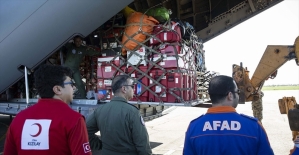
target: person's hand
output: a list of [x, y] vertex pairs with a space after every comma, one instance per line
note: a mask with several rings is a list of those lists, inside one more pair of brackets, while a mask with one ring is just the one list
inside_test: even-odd
[[88, 45], [86, 50], [94, 50], [95, 52], [95, 49], [89, 46]]

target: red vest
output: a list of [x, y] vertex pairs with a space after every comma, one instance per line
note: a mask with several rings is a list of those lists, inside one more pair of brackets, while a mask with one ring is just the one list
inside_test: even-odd
[[14, 154], [23, 155], [30, 155], [34, 154], [43, 155], [49, 154], [62, 155], [91, 155], [86, 127], [84, 117], [80, 114], [71, 109], [68, 105], [60, 100], [54, 99], [40, 99], [38, 103], [20, 112], [13, 120], [8, 130], [5, 145], [4, 151], [4, 155], [10, 155]]

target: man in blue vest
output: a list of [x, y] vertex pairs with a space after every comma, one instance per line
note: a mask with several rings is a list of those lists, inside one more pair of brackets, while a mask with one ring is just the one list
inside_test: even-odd
[[238, 114], [235, 109], [238, 104], [240, 92], [233, 78], [223, 75], [214, 77], [210, 82], [208, 90], [212, 103], [212, 107], [208, 109], [207, 113], [191, 121], [185, 136], [185, 140], [183, 154], [186, 155], [260, 155], [272, 155], [274, 154], [265, 131], [260, 122], [255, 118], [241, 114]]
[[294, 145], [295, 144], [293, 149], [291, 150], [290, 151], [290, 155], [299, 155], [299, 137], [298, 135], [294, 141]]

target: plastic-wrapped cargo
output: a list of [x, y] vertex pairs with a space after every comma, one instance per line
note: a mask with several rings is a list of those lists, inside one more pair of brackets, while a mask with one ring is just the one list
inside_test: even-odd
[[152, 17], [139, 12], [133, 12], [135, 13], [131, 13], [127, 19], [126, 23], [126, 27], [122, 38], [122, 44], [123, 46], [122, 51], [122, 55], [126, 55], [127, 53], [125, 52], [129, 51], [134, 50], [134, 51], [140, 48], [140, 44], [138, 43], [144, 43], [144, 42], [147, 37], [147, 35], [152, 33], [153, 29], [154, 26], [159, 23], [157, 20]]
[[163, 23], [169, 20], [170, 16], [170, 14], [169, 10], [164, 7], [157, 7], [149, 9], [147, 12], [144, 13], [146, 14], [153, 17], [159, 21], [161, 23]]
[[[136, 39], [133, 35], [130, 37], [126, 36], [126, 31], [132, 22], [126, 23], [124, 32], [118, 32], [118, 34], [122, 34], [122, 40], [117, 40], [122, 48], [128, 50], [128, 53], [123, 51], [114, 56], [103, 56], [98, 58], [98, 69], [97, 73], [98, 79], [98, 99], [103, 100], [110, 100], [113, 95], [111, 89], [111, 81], [115, 75], [126, 74], [131, 76], [134, 81], [135, 85], [133, 102], [148, 104], [166, 104], [189, 105], [202, 99], [198, 92], [198, 88], [206, 85], [207, 80], [199, 80], [205, 77], [204, 74], [206, 71], [204, 67], [204, 52], [202, 43], [195, 33], [189, 32], [190, 36], [188, 39], [183, 39], [181, 30], [183, 29], [179, 23], [171, 20], [162, 25], [144, 14], [139, 14], [136, 23], [141, 21], [139, 17], [146, 17], [152, 22], [148, 31], [141, 34], [143, 35], [141, 40]], [[137, 34], [141, 30], [136, 28], [141, 26], [137, 26], [134, 31], [130, 32], [131, 34]], [[128, 49], [127, 42], [134, 43], [134, 46], [129, 47]], [[134, 15], [136, 12], [130, 14]], [[119, 39], [121, 36], [117, 36]]]
[[179, 23], [175, 22], [171, 21], [173, 22], [168, 22], [164, 25], [160, 25], [154, 26], [153, 32], [154, 36], [155, 37], [151, 37], [150, 40], [149, 44], [152, 45], [156, 45], [162, 43], [160, 42], [165, 42], [169, 43], [173, 42], [177, 42], [181, 41], [182, 38]]

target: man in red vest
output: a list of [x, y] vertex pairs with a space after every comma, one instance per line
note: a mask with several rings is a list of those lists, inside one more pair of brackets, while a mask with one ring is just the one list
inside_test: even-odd
[[35, 79], [35, 86], [41, 98], [40, 98], [36, 104], [20, 112], [13, 120], [7, 132], [6, 140], [4, 148], [4, 155], [31, 155], [35, 154], [42, 155], [47, 155], [51, 154], [60, 155], [91, 155], [87, 132], [84, 117], [80, 114], [70, 108], [68, 104], [73, 100], [73, 95], [75, 87], [71, 78], [72, 76], [72, 72], [69, 68], [61, 66], [43, 65], [36, 70], [34, 75]]

